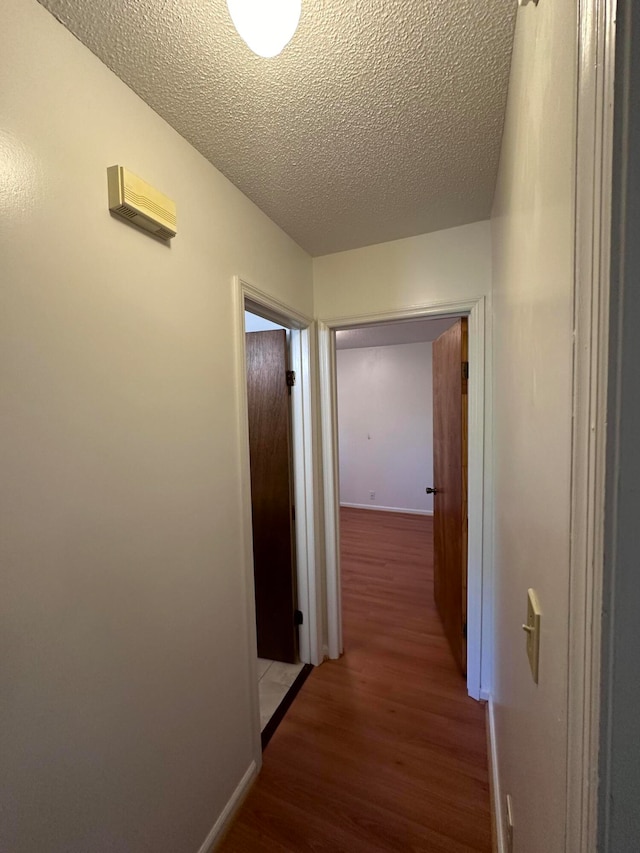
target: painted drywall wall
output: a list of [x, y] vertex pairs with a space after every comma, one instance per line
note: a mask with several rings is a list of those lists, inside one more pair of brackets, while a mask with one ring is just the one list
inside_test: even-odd
[[[252, 761], [254, 747], [247, 616], [241, 513], [239, 435], [232, 275], [238, 274], [303, 313], [312, 313], [311, 259], [33, 0], [7, 0], [0, 32], [1, 123], [0, 138], [0, 229], [2, 438], [0, 442], [2, 545], [0, 745], [0, 849], [14, 853], [85, 853], [89, 851], [196, 853]], [[177, 201], [178, 235], [169, 247], [110, 216], [107, 210], [106, 167], [120, 162]]]
[[[518, 12], [505, 129], [492, 222], [494, 286], [493, 305], [495, 536], [495, 667], [493, 691], [501, 794], [513, 796], [516, 853], [564, 850], [566, 775], [569, 535], [572, 391], [572, 337], [577, 5], [570, 0], [524, 6]], [[536, 589], [542, 609], [539, 684], [534, 683], [529, 670], [523, 630], [528, 587]]]
[[404, 310], [429, 303], [450, 302], [491, 294], [491, 253], [490, 226], [488, 222], [478, 222], [460, 227], [320, 257], [313, 258], [315, 315], [322, 320]]
[[640, 742], [638, 735], [640, 692], [638, 657], [640, 642], [638, 554], [640, 547], [638, 483], [640, 479], [640, 452], [637, 438], [640, 431], [640, 400], [637, 369], [640, 346], [637, 330], [640, 317], [640, 291], [637, 284], [640, 273], [640, 167], [637, 155], [627, 156], [640, 149], [640, 6], [631, 0], [621, 0], [617, 8], [615, 119], [610, 339], [604, 605], [603, 612], [603, 633], [599, 815], [599, 852], [604, 853], [633, 853], [640, 849]]
[[[425, 494], [425, 487], [433, 485], [432, 356], [432, 343], [415, 343], [400, 345], [337, 350], [338, 417], [341, 503], [354, 506], [381, 507], [427, 513], [433, 513], [433, 497]], [[375, 491], [375, 499], [370, 498], [370, 491]]]

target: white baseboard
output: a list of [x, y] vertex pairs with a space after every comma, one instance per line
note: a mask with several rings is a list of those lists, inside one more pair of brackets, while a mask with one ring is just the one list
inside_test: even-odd
[[390, 507], [368, 504], [362, 504], [342, 502], [340, 504], [341, 507], [355, 508], [378, 511], [390, 512], [431, 516], [433, 515], [433, 511], [429, 510], [420, 510], [395, 507]]
[[257, 766], [255, 760], [253, 760], [241, 780], [201, 847], [198, 853], [213, 853], [215, 848], [222, 838], [236, 814], [249, 790], [252, 783], [257, 774]]
[[489, 750], [488, 758], [491, 787], [491, 805], [496, 835], [496, 853], [506, 853], [507, 848], [504, 832], [503, 810], [502, 805], [503, 801], [500, 781], [493, 700], [489, 695], [487, 707]]

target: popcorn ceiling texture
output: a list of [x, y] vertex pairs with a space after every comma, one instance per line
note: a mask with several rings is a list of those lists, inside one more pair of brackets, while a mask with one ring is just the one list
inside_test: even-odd
[[253, 55], [236, 33], [223, 0], [40, 0], [55, 16], [158, 113], [312, 255], [319, 255], [460, 225], [489, 217], [498, 165], [516, 7], [515, 0], [304, 0], [300, 27], [281, 56], [266, 60]]

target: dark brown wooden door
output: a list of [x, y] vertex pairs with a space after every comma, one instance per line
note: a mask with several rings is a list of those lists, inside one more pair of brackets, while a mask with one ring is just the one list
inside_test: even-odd
[[297, 629], [294, 624], [296, 601], [294, 559], [292, 465], [290, 433], [290, 393], [286, 379], [288, 361], [286, 334], [284, 330], [246, 333], [246, 348], [254, 566], [258, 657], [287, 662], [297, 662]]
[[467, 551], [467, 422], [468, 418], [466, 365], [468, 361], [468, 344], [467, 319], [462, 317], [433, 343], [433, 416], [434, 438], [434, 484], [436, 491], [434, 498], [434, 593], [436, 605], [455, 659], [463, 674], [466, 674]]

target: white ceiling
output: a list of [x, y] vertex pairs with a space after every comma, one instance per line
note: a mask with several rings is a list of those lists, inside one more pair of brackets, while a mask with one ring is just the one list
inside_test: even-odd
[[124, 81], [313, 256], [460, 225], [489, 217], [499, 156], [516, 5], [515, 0], [304, 0], [300, 26], [292, 41], [279, 57], [267, 60], [254, 56], [235, 32], [223, 0], [39, 0]]
[[434, 341], [455, 322], [457, 318], [445, 318], [441, 319], [414, 320], [366, 326], [336, 331], [336, 350], [347, 349], [384, 346]]

